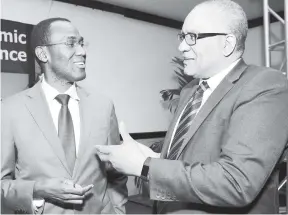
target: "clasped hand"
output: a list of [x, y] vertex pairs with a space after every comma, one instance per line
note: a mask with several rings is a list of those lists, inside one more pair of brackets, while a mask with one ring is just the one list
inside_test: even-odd
[[120, 145], [97, 145], [95, 146], [97, 154], [102, 161], [111, 163], [114, 168], [118, 171], [123, 173], [127, 175], [140, 176], [142, 169], [144, 163], [147, 157], [157, 158], [161, 157], [159, 153], [155, 153], [152, 149], [136, 141], [130, 136], [125, 127], [123, 123], [120, 123], [119, 127], [120, 133], [123, 139], [123, 143]]
[[34, 188], [34, 198], [43, 198], [41, 199], [56, 201], [61, 203], [78, 204], [83, 204], [83, 201], [88, 192], [93, 186], [92, 184], [83, 187], [77, 184], [75, 184], [71, 181], [66, 179], [52, 178], [54, 179], [48, 179], [41, 181], [36, 182]]

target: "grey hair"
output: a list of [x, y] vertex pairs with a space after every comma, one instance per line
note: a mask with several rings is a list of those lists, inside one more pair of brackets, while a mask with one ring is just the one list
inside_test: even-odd
[[198, 5], [197, 7], [203, 5], [208, 5], [215, 6], [218, 10], [219, 8], [219, 12], [223, 13], [226, 18], [227, 16], [227, 22], [229, 33], [235, 35], [237, 42], [236, 47], [236, 51], [241, 53], [240, 54], [242, 55], [245, 49], [245, 42], [247, 37], [248, 29], [248, 23], [246, 15], [243, 9], [240, 5], [233, 1], [229, 0], [208, 0]]

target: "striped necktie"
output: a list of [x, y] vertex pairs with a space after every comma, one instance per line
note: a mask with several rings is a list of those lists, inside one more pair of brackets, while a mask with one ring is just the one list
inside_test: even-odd
[[201, 105], [204, 93], [209, 87], [206, 81], [202, 81], [195, 92], [192, 97], [188, 102], [182, 114], [180, 119], [173, 139], [170, 147], [170, 151], [167, 158], [172, 160], [176, 159], [178, 153], [181, 147], [184, 140], [185, 135], [188, 131], [190, 126], [198, 111]]

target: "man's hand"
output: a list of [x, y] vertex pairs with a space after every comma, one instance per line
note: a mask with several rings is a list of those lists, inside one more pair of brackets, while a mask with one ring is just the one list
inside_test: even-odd
[[144, 162], [147, 157], [158, 157], [159, 159], [159, 154], [154, 152], [148, 147], [144, 146], [143, 144], [139, 143], [132, 138], [126, 130], [124, 124], [120, 123], [119, 127], [121, 135], [123, 139], [123, 143], [120, 145], [111, 145], [107, 146], [101, 145], [95, 145], [96, 151], [100, 159], [104, 162], [110, 162], [114, 168], [118, 171], [128, 175], [140, 176]]
[[150, 148], [140, 143], [135, 141], [142, 152], [146, 157], [156, 158], [160, 158], [160, 153], [157, 153], [155, 152]]
[[42, 198], [46, 200], [50, 200], [57, 201], [61, 203], [79, 204], [83, 204], [83, 199], [85, 198], [85, 194], [94, 186], [92, 184], [87, 186], [83, 187], [77, 184], [75, 184], [71, 181], [66, 179], [62, 179], [55, 178], [51, 179], [47, 179], [43, 181], [38, 181], [35, 183], [34, 190], [34, 198]]

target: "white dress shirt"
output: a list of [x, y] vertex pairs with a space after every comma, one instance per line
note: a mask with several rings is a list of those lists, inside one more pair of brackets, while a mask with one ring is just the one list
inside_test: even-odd
[[[76, 88], [74, 83], [67, 91], [63, 93], [69, 95], [70, 97], [68, 104], [69, 111], [70, 111], [73, 123], [75, 139], [76, 149], [76, 155], [77, 157], [78, 153], [80, 138], [80, 121], [79, 102], [80, 100], [77, 94]], [[59, 113], [61, 108], [61, 104], [55, 99], [57, 95], [61, 94], [56, 89], [51, 86], [46, 82], [44, 76], [42, 79], [41, 85], [48, 104], [55, 128], [58, 134], [58, 121]]]
[[[222, 71], [213, 76], [206, 80], [209, 87], [203, 94], [203, 98], [199, 109], [198, 110], [196, 114], [198, 114], [199, 111], [207, 100], [208, 100], [209, 97], [217, 87], [220, 83], [225, 77], [236, 65], [240, 60], [241, 59], [238, 59], [235, 61], [228, 67]], [[169, 146], [168, 150], [168, 154], [169, 154], [172, 141], [174, 139], [175, 133], [182, 115], [188, 103], [187, 103], [185, 107], [182, 111], [177, 121], [175, 126], [171, 137]], [[199, 85], [202, 81], [204, 80], [200, 80]]]
[[[80, 99], [77, 94], [76, 88], [74, 83], [67, 91], [63, 93], [69, 95], [70, 97], [68, 104], [68, 107], [72, 118], [74, 130], [76, 149], [76, 156], [77, 158], [79, 148], [80, 136], [80, 120], [79, 103]], [[54, 88], [48, 84], [45, 80], [44, 75], [41, 80], [41, 86], [43, 90], [49, 109], [52, 117], [55, 128], [58, 134], [58, 121], [59, 113], [61, 108], [61, 104], [55, 99], [57, 95], [61, 94]], [[39, 208], [43, 206], [45, 200], [41, 199], [34, 199], [33, 202], [34, 213], [38, 213]]]

